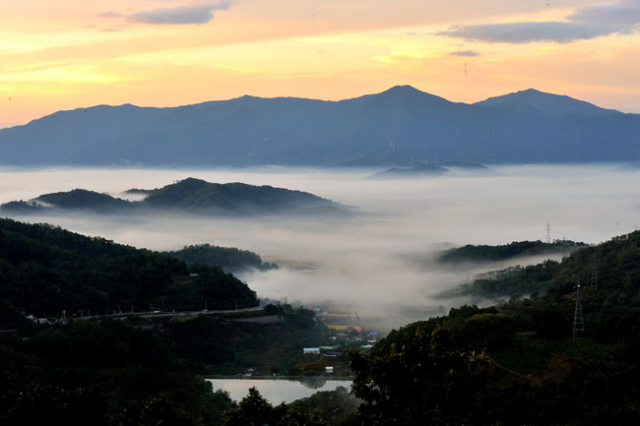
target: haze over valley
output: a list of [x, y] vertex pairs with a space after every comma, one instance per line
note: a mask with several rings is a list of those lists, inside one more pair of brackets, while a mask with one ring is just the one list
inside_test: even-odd
[[476, 274], [517, 264], [533, 264], [550, 257], [560, 259], [565, 253], [520, 258], [486, 264], [471, 264], [464, 268], [442, 265], [435, 259], [447, 248], [469, 244], [505, 244], [515, 241], [546, 239], [548, 222], [551, 238], [597, 243], [634, 230], [639, 220], [640, 191], [635, 184], [640, 173], [611, 164], [580, 166], [491, 166], [491, 173], [456, 169], [443, 176], [394, 180], [371, 180], [372, 169], [292, 169], [277, 167], [247, 170], [84, 169], [3, 170], [0, 182], [0, 202], [32, 199], [44, 193], [72, 190], [79, 181], [87, 188], [117, 196], [132, 188], [157, 188], [193, 175], [208, 182], [242, 182], [305, 191], [353, 208], [356, 214], [345, 216], [306, 216], [284, 211], [265, 217], [230, 217], [211, 215], [199, 216], [150, 212], [140, 216], [69, 212], [63, 214], [10, 216], [31, 222], [48, 222], [88, 235], [105, 237], [119, 243], [161, 251], [176, 250], [188, 245], [205, 243], [254, 251], [265, 261], [279, 264], [278, 269], [240, 273], [241, 277], [259, 296], [308, 304], [329, 303], [367, 315], [388, 319], [386, 326], [398, 326], [410, 320], [427, 316], [466, 301], [435, 299], [440, 293], [471, 281]]
[[65, 0], [0, 1], [0, 426], [63, 424], [67, 426], [179, 425], [184, 426], [385, 426], [389, 425], [576, 426], [640, 424], [640, 40], [640, 0], [471, 1], [387, 0], [260, 1], [256, 0], [94, 0], [77, 5]]

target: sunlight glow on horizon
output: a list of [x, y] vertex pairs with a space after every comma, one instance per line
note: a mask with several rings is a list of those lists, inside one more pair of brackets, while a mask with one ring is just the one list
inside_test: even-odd
[[[568, 95], [600, 106], [630, 112], [640, 112], [640, 22], [628, 24], [629, 8], [640, 12], [640, 0], [560, 0], [551, 5], [514, 4], [505, 0], [487, 0], [481, 10], [471, 0], [458, 0], [445, 4], [433, 1], [404, 0], [392, 4], [381, 0], [340, 2], [336, 0], [311, 1], [304, 5], [288, 0], [275, 1], [267, 5], [256, 0], [231, 1], [143, 0], [133, 4], [119, 0], [96, 0], [82, 9], [61, 0], [26, 0], [0, 7], [0, 127], [22, 124], [56, 111], [96, 105], [130, 103], [142, 106], [173, 106], [234, 98], [247, 94], [264, 97], [290, 96], [336, 100], [376, 93], [400, 84], [410, 84], [418, 89], [457, 102], [469, 103], [532, 87], [542, 91]], [[610, 16], [619, 17], [619, 27], [602, 26], [592, 16], [593, 5], [605, 5]], [[494, 41], [489, 38], [531, 37], [531, 42]], [[561, 42], [537, 39], [558, 37]]]

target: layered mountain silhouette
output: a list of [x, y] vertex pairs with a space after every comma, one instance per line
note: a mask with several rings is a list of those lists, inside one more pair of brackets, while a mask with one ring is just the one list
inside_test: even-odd
[[135, 190], [136, 193], [144, 192], [148, 194], [143, 200], [134, 202], [83, 189], [75, 189], [71, 191], [45, 194], [28, 201], [14, 201], [0, 205], [1, 213], [49, 213], [69, 211], [93, 212], [103, 214], [128, 214], [155, 211], [204, 214], [241, 215], [285, 214], [339, 214], [348, 212], [347, 208], [330, 200], [305, 192], [267, 186], [257, 186], [240, 183], [217, 184], [194, 178], [188, 178], [160, 188], [146, 191]]
[[113, 106], [98, 106], [54, 113], [23, 126], [0, 130], [0, 165], [111, 165], [115, 164], [245, 166], [253, 165], [370, 166], [409, 165], [412, 161], [486, 163], [583, 162], [640, 160], [640, 115], [604, 109], [569, 97], [540, 92], [532, 89], [493, 98], [474, 104], [455, 103], [407, 86], [396, 86], [384, 92], [336, 102], [294, 98], [262, 98], [247, 96], [225, 101], [216, 101], [171, 108], [144, 108], [131, 105]]

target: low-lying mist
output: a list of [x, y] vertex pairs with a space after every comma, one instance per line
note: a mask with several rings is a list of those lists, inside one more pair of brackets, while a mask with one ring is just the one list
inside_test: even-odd
[[86, 169], [0, 170], [0, 202], [31, 199], [45, 193], [82, 188], [117, 195], [130, 188], [153, 189], [187, 177], [194, 177], [217, 183], [240, 182], [306, 191], [358, 209], [358, 214], [350, 217], [279, 217], [221, 218], [192, 215], [173, 215], [117, 216], [73, 213], [63, 215], [14, 217], [29, 222], [48, 222], [76, 232], [108, 238], [120, 243], [157, 250], [174, 250], [190, 244], [204, 243], [250, 250], [260, 254], [265, 261], [278, 263], [282, 268], [265, 272], [249, 272], [241, 276], [260, 296], [306, 304], [334, 302], [339, 307], [359, 312], [360, 317], [383, 317], [393, 326], [440, 312], [464, 301], [434, 299], [440, 292], [472, 280], [475, 275], [493, 268], [534, 261], [523, 259], [498, 265], [469, 265], [459, 268], [445, 267], [437, 262], [437, 254], [448, 247], [469, 244], [504, 244], [520, 240], [546, 240], [549, 222], [552, 239], [565, 239], [594, 243], [634, 230], [639, 220], [640, 188], [637, 184], [640, 172], [620, 170], [615, 164], [586, 166], [495, 166], [492, 173], [452, 172], [443, 176], [414, 179], [372, 180], [367, 178], [377, 170], [308, 170], [277, 168], [230, 170]]

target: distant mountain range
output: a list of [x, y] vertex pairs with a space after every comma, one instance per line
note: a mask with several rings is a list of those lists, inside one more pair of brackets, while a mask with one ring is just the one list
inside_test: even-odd
[[330, 200], [318, 197], [310, 193], [266, 186], [256, 186], [240, 183], [216, 184], [193, 178], [188, 178], [158, 189], [150, 190], [131, 189], [135, 194], [146, 193], [146, 197], [140, 201], [130, 201], [83, 189], [76, 189], [66, 192], [45, 194], [28, 201], [13, 201], [0, 205], [0, 212], [7, 214], [52, 213], [64, 211], [88, 211], [103, 214], [130, 214], [150, 211], [181, 212], [200, 214], [228, 215], [303, 214], [332, 214], [348, 213], [347, 208]]
[[171, 108], [144, 108], [131, 105], [113, 106], [98, 106], [54, 113], [21, 126], [0, 130], [0, 165], [109, 165], [120, 164], [178, 166], [245, 166], [270, 164], [300, 166], [370, 166], [409, 165], [412, 161], [488, 163], [640, 161], [640, 115], [600, 108], [592, 104], [567, 97], [540, 92], [532, 89], [493, 98], [473, 104], [454, 103], [408, 86], [396, 86], [384, 92], [336, 102], [294, 98], [262, 98], [247, 96], [225, 101], [216, 101]]

